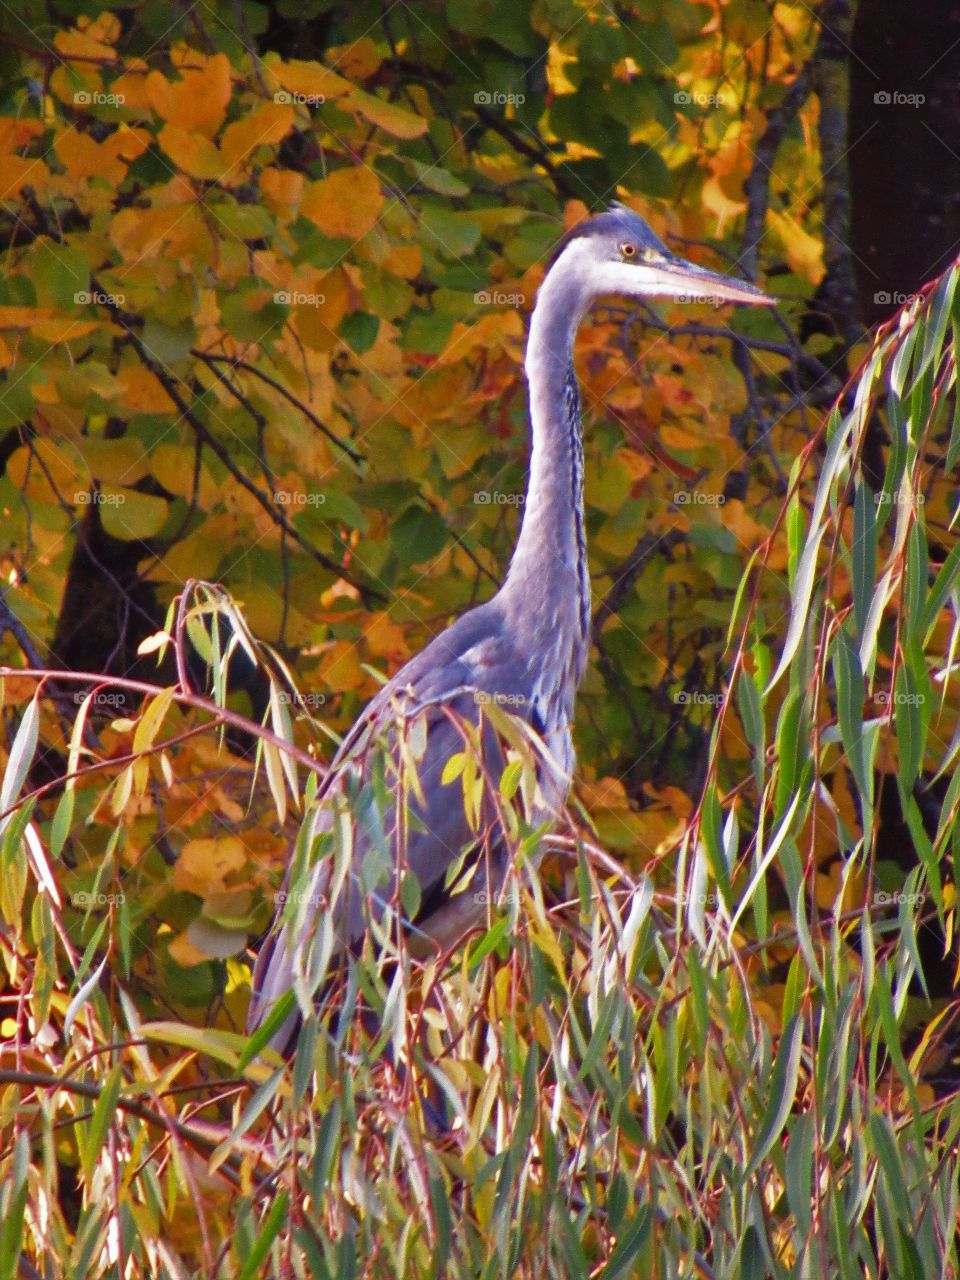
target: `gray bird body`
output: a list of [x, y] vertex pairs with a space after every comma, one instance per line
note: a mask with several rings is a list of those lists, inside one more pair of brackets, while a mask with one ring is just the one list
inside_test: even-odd
[[[402, 854], [396, 826], [386, 831], [394, 859], [371, 898], [363, 867], [372, 841], [355, 823], [349, 871], [334, 896], [335, 947], [352, 946], [364, 931], [364, 896], [373, 913], [395, 899], [398, 857], [419, 881], [422, 908], [415, 929], [439, 947], [448, 947], [486, 915], [486, 904], [502, 883], [508, 858], [503, 840], [487, 842], [481, 893], [444, 893], [446, 874], [478, 836], [465, 815], [459, 787], [440, 782], [446, 760], [465, 745], [456, 718], [483, 725], [482, 750], [485, 770], [496, 785], [504, 765], [502, 744], [480, 711], [484, 695], [497, 700], [536, 729], [547, 749], [537, 766], [541, 804], [536, 820], [555, 816], [567, 796], [574, 760], [571, 731], [575, 694], [585, 668], [589, 645], [590, 595], [584, 527], [582, 428], [573, 354], [575, 332], [589, 305], [602, 295], [684, 298], [693, 295], [750, 303], [771, 301], [753, 286], [708, 272], [673, 256], [638, 216], [617, 205], [564, 236], [540, 287], [530, 325], [526, 357], [532, 439], [528, 485], [520, 535], [504, 584], [492, 599], [460, 617], [416, 655], [372, 699], [343, 742], [314, 803], [313, 834], [331, 830], [350, 780], [363, 781], [369, 776], [371, 740], [379, 734], [395, 735], [420, 717], [426, 718], [426, 742], [415, 768], [424, 801], [409, 800], [416, 819], [404, 832]], [[305, 907], [281, 910], [258, 956], [247, 1029], [256, 1029], [278, 998], [309, 971], [319, 912], [327, 910], [336, 874], [328, 857], [311, 871]], [[293, 1016], [271, 1041], [283, 1050], [296, 1021]], [[480, 826], [494, 824], [497, 815], [486, 805]]]

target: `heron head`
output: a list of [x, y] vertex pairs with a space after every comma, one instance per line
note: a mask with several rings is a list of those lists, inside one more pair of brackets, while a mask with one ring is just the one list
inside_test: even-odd
[[738, 303], [752, 305], [773, 305], [775, 301], [752, 284], [710, 271], [673, 254], [641, 217], [621, 204], [613, 204], [610, 209], [579, 224], [564, 236], [557, 247], [551, 266], [559, 266], [575, 280], [583, 301], [587, 306], [598, 297], [614, 294], [645, 299], [671, 299], [683, 302]]

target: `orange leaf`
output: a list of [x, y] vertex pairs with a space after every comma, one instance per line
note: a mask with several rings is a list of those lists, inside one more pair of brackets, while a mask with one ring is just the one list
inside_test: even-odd
[[0, 329], [30, 327], [49, 318], [53, 313], [52, 308], [34, 308], [22, 306], [0, 306]]
[[120, 370], [116, 376], [121, 385], [123, 402], [125, 406], [142, 413], [156, 414], [173, 412], [176, 406], [154, 374], [148, 369], [139, 365], [130, 365]]
[[268, 204], [274, 212], [283, 212], [286, 206], [297, 205], [302, 197], [304, 186], [303, 175], [290, 170], [267, 167], [262, 170], [260, 177], [260, 188]]
[[109, 62], [116, 60], [117, 54], [113, 48], [90, 35], [76, 30], [57, 32], [54, 38], [54, 46], [64, 59], [79, 58], [85, 61], [91, 58], [103, 59]]
[[239, 164], [258, 146], [277, 143], [290, 131], [294, 122], [294, 112], [292, 107], [268, 101], [245, 118], [229, 125], [224, 133], [221, 145], [222, 155], [231, 169]]
[[375, 173], [366, 166], [339, 169], [326, 178], [310, 184], [301, 206], [301, 213], [312, 221], [329, 236], [358, 239], [371, 230], [377, 221], [383, 202], [379, 181]]
[[[270, 67], [270, 71], [283, 88], [296, 97], [315, 101], [342, 97], [354, 88], [350, 81], [330, 70], [317, 62], [298, 60], [292, 60]], [[279, 97], [279, 101], [284, 101], [284, 97]]]
[[223, 123], [232, 92], [229, 61], [224, 53], [218, 53], [209, 59], [201, 69], [185, 68], [179, 81], [169, 82], [161, 72], [153, 71], [147, 76], [147, 93], [153, 108], [163, 120], [182, 129], [195, 131], [211, 139]]
[[224, 892], [227, 888], [227, 877], [243, 869], [246, 863], [246, 854], [243, 843], [237, 836], [228, 836], [221, 838], [201, 838], [188, 841], [181, 850], [173, 871], [173, 884], [176, 889], [191, 892], [204, 898], [214, 892]]
[[180, 169], [191, 177], [202, 180], [218, 180], [224, 172], [224, 162], [215, 144], [199, 132], [189, 132], [180, 126], [169, 124], [158, 135], [158, 143]]

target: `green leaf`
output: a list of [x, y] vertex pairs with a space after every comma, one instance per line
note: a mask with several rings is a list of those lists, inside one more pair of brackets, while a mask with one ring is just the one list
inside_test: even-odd
[[761, 1129], [754, 1145], [754, 1149], [743, 1175], [744, 1185], [749, 1182], [781, 1133], [791, 1110], [796, 1092], [803, 1039], [803, 1017], [799, 1014], [793, 1017], [783, 1031], [769, 1088], [767, 1107]]
[[116, 1111], [122, 1080], [122, 1068], [117, 1064], [108, 1074], [88, 1125], [84, 1126], [84, 1134], [81, 1144], [81, 1161], [85, 1177], [89, 1181], [93, 1176], [95, 1166], [105, 1142]]
[[356, 354], [364, 354], [373, 346], [376, 340], [380, 325], [380, 318], [376, 315], [366, 312], [358, 311], [345, 316], [341, 322], [338, 331], [339, 335], [351, 348]]
[[273, 1243], [280, 1231], [286, 1217], [288, 1194], [285, 1188], [276, 1195], [264, 1219], [253, 1246], [239, 1275], [239, 1280], [254, 1280], [263, 1274], [261, 1268]]
[[39, 727], [39, 690], [26, 709], [18, 727], [9, 755], [0, 790], [0, 814], [7, 815], [0, 818], [0, 838], [7, 829], [14, 815], [8, 812], [18, 798], [30, 768], [37, 746]]

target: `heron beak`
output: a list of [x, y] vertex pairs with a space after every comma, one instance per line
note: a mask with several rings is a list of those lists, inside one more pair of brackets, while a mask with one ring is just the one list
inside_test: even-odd
[[748, 305], [776, 305], [776, 300], [748, 282], [724, 276], [681, 259], [673, 259], [654, 264], [643, 263], [644, 281], [651, 293], [662, 291], [662, 296], [683, 302], [695, 303], [700, 302], [718, 305], [725, 302]]

